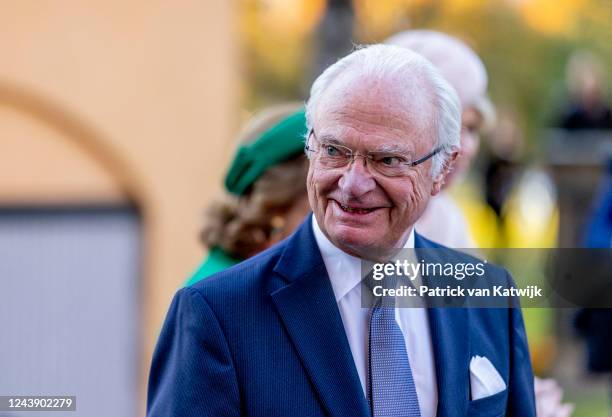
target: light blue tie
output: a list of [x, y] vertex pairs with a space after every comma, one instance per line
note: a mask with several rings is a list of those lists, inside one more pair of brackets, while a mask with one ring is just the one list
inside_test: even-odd
[[420, 417], [419, 403], [408, 357], [403, 334], [395, 319], [395, 305], [384, 302], [373, 308], [370, 322], [368, 387], [370, 404], [373, 417]]

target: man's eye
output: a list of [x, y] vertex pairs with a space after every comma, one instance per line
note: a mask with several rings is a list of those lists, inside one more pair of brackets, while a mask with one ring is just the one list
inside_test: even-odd
[[382, 156], [376, 160], [384, 166], [391, 167], [393, 167], [398, 166], [404, 163], [405, 163], [405, 159], [403, 157], [397, 156]]
[[327, 156], [332, 156], [336, 157], [337, 156], [341, 156], [342, 152], [336, 147], [332, 145], [324, 145], [325, 151]]

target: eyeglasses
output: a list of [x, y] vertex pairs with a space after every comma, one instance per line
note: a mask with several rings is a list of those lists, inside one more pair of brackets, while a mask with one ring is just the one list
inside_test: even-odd
[[[363, 157], [372, 170], [386, 177], [395, 177], [404, 176], [408, 174], [411, 168], [423, 163], [441, 151], [443, 147], [438, 147], [428, 154], [418, 159], [414, 160], [409, 156], [397, 153], [383, 152], [368, 152], [363, 155], [358, 154], [348, 147], [332, 142], [319, 141], [316, 136], [313, 128], [308, 135], [308, 144], [304, 147], [307, 152], [317, 153], [318, 161], [324, 169], [336, 169], [345, 167], [350, 164], [359, 156]], [[313, 136], [318, 144], [317, 148], [309, 146], [310, 140], [310, 136]]]

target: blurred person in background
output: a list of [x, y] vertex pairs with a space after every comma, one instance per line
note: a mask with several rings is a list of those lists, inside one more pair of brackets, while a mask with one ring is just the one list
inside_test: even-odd
[[[452, 184], [466, 175], [480, 148], [480, 133], [484, 130], [490, 131], [496, 123], [495, 110], [487, 95], [488, 75], [483, 62], [473, 50], [462, 41], [445, 33], [429, 30], [409, 30], [392, 35], [385, 43], [404, 47], [419, 53], [435, 65], [446, 79], [456, 90], [462, 106], [461, 129], [461, 149], [450, 174], [446, 179], [443, 190], [431, 199], [425, 211], [416, 224], [417, 230], [429, 239], [451, 248], [475, 248], [476, 244], [470, 233], [468, 223], [460, 208], [452, 199], [447, 191]], [[536, 407], [538, 417], [569, 417], [574, 409], [573, 404], [561, 404], [563, 390], [555, 380], [535, 378]], [[501, 152], [509, 152], [506, 146]], [[509, 190], [504, 190], [504, 199]], [[516, 147], [514, 141], [511, 146]]]
[[238, 137], [239, 145], [224, 180], [224, 190], [214, 203], [207, 209], [205, 223], [201, 236], [202, 241], [209, 251], [208, 257], [185, 284], [190, 285], [208, 276], [227, 268], [264, 250], [289, 235], [303, 220], [310, 209], [308, 204], [305, 180], [309, 162], [304, 154], [304, 136], [306, 129], [303, 105], [289, 103], [268, 108], [252, 118]]
[[559, 127], [569, 130], [592, 129], [612, 129], [612, 112], [606, 101], [606, 93], [605, 72], [599, 59], [590, 52], [580, 50], [573, 53], [568, 61], [566, 71], [566, 85], [570, 96], [569, 101], [558, 123]]
[[453, 170], [447, 178], [443, 191], [430, 200], [428, 207], [416, 225], [417, 230], [425, 236], [435, 241], [452, 248], [474, 248], [476, 245], [462, 211], [449, 195], [447, 189], [456, 181], [466, 175], [480, 147], [480, 131], [485, 128], [491, 128], [495, 122], [495, 111], [486, 94], [487, 90], [488, 76], [484, 65], [476, 53], [463, 42], [456, 38], [440, 32], [429, 30], [409, 30], [393, 35], [384, 42], [410, 49], [420, 54], [432, 62], [445, 78], [456, 90], [462, 106], [461, 149], [454, 166]]
[[[579, 334], [584, 340], [586, 344], [586, 355], [587, 369], [593, 373], [607, 375], [612, 378], [612, 338], [610, 334], [610, 328], [612, 324], [612, 309], [594, 308], [583, 308], [577, 314], [575, 320], [575, 327]], [[612, 158], [607, 163], [600, 187], [593, 203], [591, 216], [586, 229], [584, 239], [584, 246], [588, 248], [612, 248]], [[612, 390], [609, 396], [612, 400]]]
[[[612, 112], [607, 100], [606, 72], [600, 59], [589, 51], [579, 50], [570, 55], [566, 69], [566, 84], [569, 94], [569, 101], [558, 122], [558, 126], [572, 132], [583, 130], [612, 130]], [[583, 308], [576, 313], [574, 324], [579, 336], [583, 338], [586, 345], [586, 367], [591, 373], [612, 375], [612, 338], [609, 331], [612, 320], [612, 309], [592, 308]], [[609, 160], [603, 174], [601, 185], [595, 195], [583, 237], [584, 246], [588, 248], [612, 248], [612, 160]]]
[[523, 153], [524, 137], [515, 112], [509, 109], [503, 109], [497, 112], [497, 117], [495, 128], [490, 131], [487, 138], [487, 145], [485, 151], [487, 155], [484, 176], [485, 198], [487, 204], [495, 213], [499, 234], [498, 232], [497, 247], [508, 247], [508, 240], [505, 235], [506, 227], [506, 213], [504, 209], [521, 171], [521, 165], [520, 160]]
[[[608, 248], [612, 247], [612, 159], [608, 159], [600, 187], [596, 195], [592, 208], [591, 218], [587, 227], [584, 239], [585, 243], [585, 247], [592, 248]], [[612, 353], [610, 356], [611, 366], [612, 368]]]

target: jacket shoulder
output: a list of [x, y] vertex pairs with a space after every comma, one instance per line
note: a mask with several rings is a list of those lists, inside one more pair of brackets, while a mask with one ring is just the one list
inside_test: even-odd
[[286, 246], [286, 240], [250, 258], [217, 273], [212, 274], [207, 278], [195, 283], [189, 287], [205, 296], [211, 296], [220, 293], [227, 295], [234, 293], [244, 293], [255, 288], [261, 288], [266, 285], [266, 281], [277, 275], [273, 270], [277, 263]]
[[458, 249], [450, 248], [426, 238], [419, 234], [415, 234], [415, 243], [419, 248], [429, 254], [434, 255], [433, 258], [437, 258], [442, 257], [443, 260], [452, 263], [462, 263], [475, 265], [479, 263], [483, 264], [490, 284], [509, 285], [514, 285], [514, 281], [507, 270], [501, 266], [491, 263], [475, 248], [473, 253], [468, 253]]

